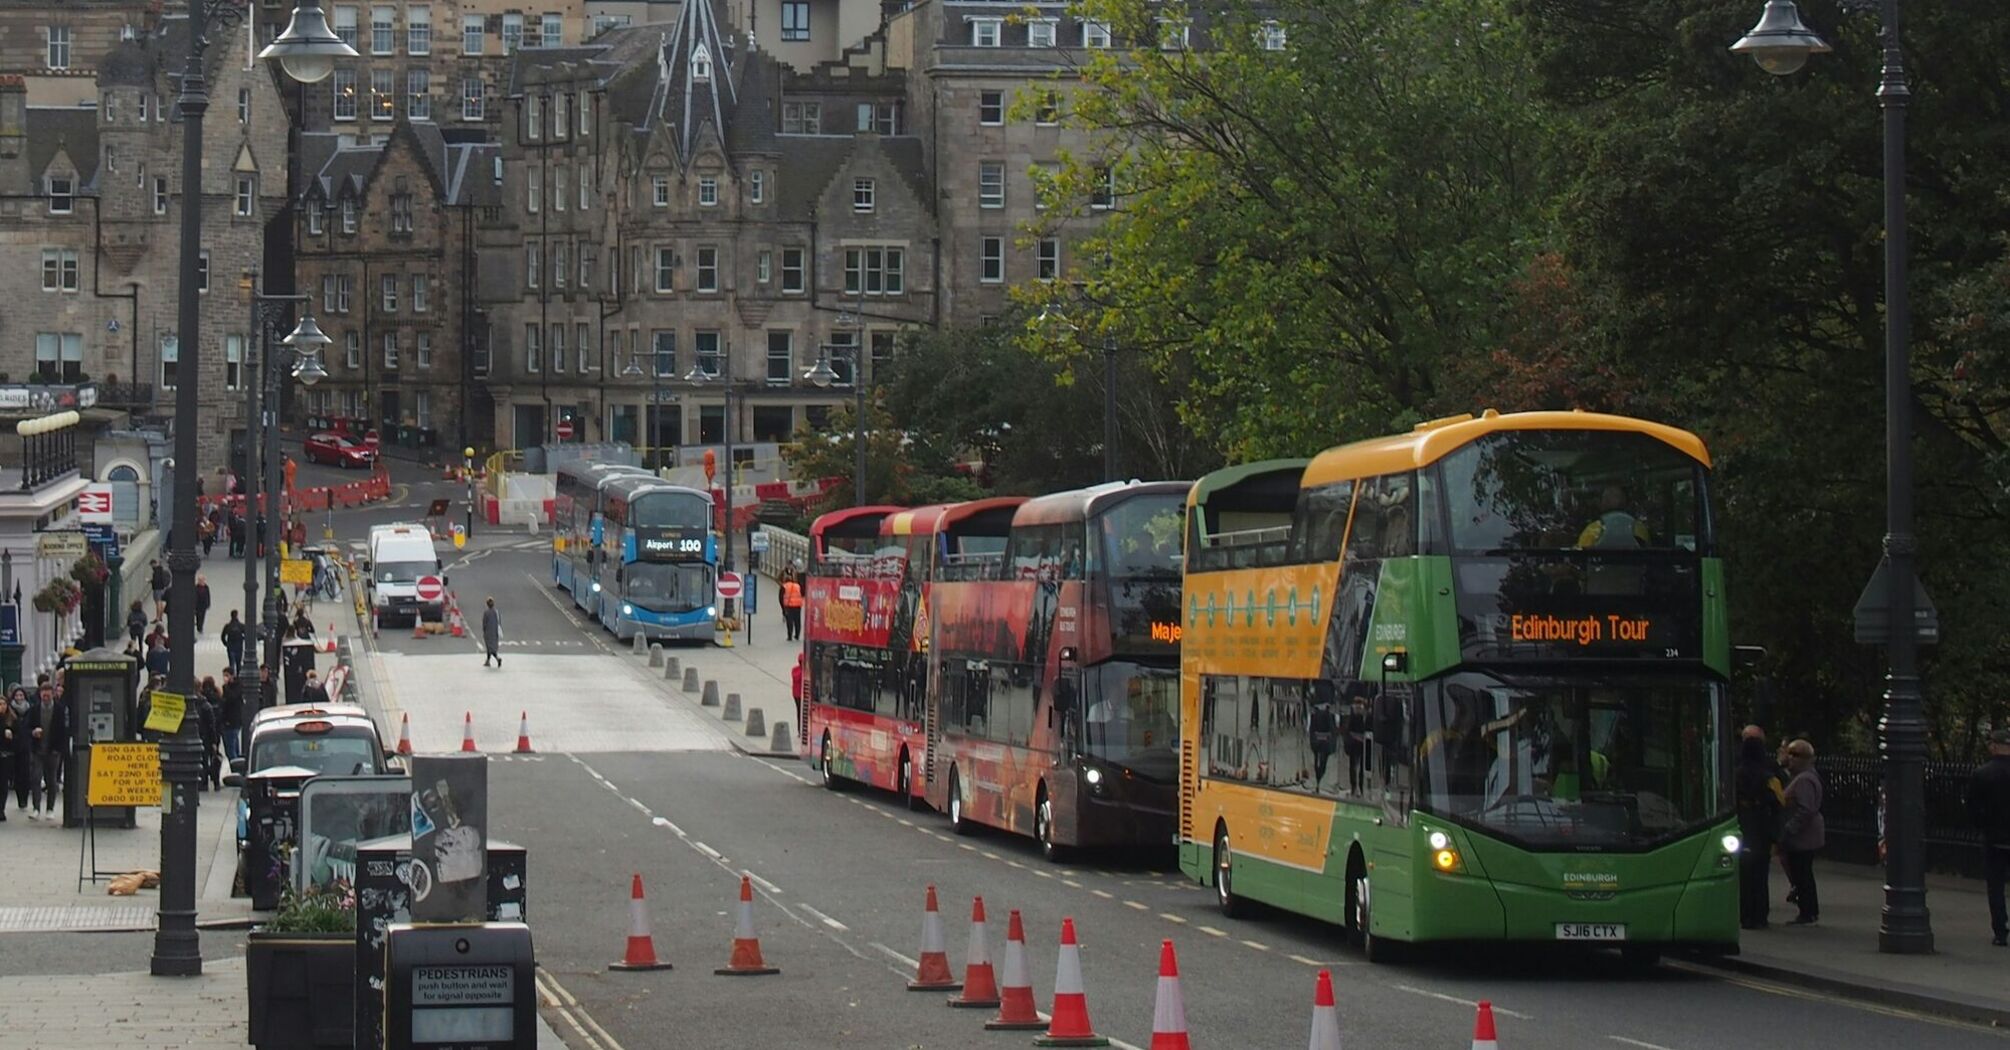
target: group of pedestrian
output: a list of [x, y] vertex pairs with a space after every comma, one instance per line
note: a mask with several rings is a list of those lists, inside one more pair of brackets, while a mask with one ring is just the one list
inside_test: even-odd
[[[155, 610], [151, 621], [157, 623], [165, 622], [171, 602], [171, 578], [167, 569], [156, 559], [150, 568], [150, 586], [154, 594]], [[205, 629], [207, 614], [212, 604], [212, 591], [205, 575], [198, 573], [196, 577], [194, 601], [195, 632], [199, 635]], [[125, 621], [128, 634], [134, 641], [139, 641], [150, 623], [142, 600], [136, 599], [130, 605]]]
[[60, 821], [57, 811], [62, 793], [65, 763], [70, 747], [71, 728], [68, 705], [62, 702], [58, 686], [47, 673], [41, 675], [34, 693], [17, 683], [8, 686], [4, 708], [0, 708], [0, 822], [6, 821], [6, 797], [11, 791], [18, 810], [26, 811], [29, 821]]
[[1770, 910], [1770, 868], [1777, 857], [1791, 885], [1786, 901], [1799, 909], [1789, 925], [1811, 925], [1819, 920], [1820, 906], [1813, 859], [1826, 844], [1823, 782], [1815, 766], [1815, 751], [1810, 741], [1799, 737], [1770, 752], [1761, 726], [1747, 725], [1742, 732], [1735, 768], [1735, 802], [1739, 823], [1740, 927], [1751, 930], [1768, 928]]

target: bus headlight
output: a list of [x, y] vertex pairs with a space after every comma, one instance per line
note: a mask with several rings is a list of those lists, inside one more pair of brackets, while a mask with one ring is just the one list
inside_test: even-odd
[[1719, 842], [1725, 854], [1735, 855], [1740, 851], [1742, 844], [1741, 838], [1736, 834], [1725, 834]]
[[1450, 845], [1450, 838], [1443, 831], [1432, 831], [1427, 838], [1432, 851], [1443, 851], [1448, 849]]
[[625, 602], [622, 606], [621, 611], [623, 616], [632, 616], [634, 612], [633, 606]]
[[591, 589], [592, 593], [599, 593], [602, 589], [601, 585], [597, 581], [592, 584]]
[[716, 618], [717, 614], [717, 610], [716, 606], [708, 606], [705, 611], [706, 618]]
[[1104, 779], [1101, 770], [1093, 767], [1085, 771], [1085, 779], [1089, 785], [1094, 786], [1100, 785]]

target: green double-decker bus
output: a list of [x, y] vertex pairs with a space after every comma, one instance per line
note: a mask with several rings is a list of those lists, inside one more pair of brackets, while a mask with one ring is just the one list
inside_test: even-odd
[[1180, 854], [1183, 871], [1213, 888], [1228, 914], [1250, 899], [1346, 926], [1375, 960], [1402, 942], [1560, 941], [1615, 948], [1643, 963], [1674, 946], [1727, 950], [1737, 943], [1737, 842], [1730, 769], [1729, 659], [1722, 566], [1713, 547], [1706, 448], [1694, 434], [1650, 422], [1581, 412], [1488, 413], [1423, 423], [1411, 433], [1342, 446], [1311, 458], [1232, 466], [1200, 480], [1189, 494], [1183, 598]]

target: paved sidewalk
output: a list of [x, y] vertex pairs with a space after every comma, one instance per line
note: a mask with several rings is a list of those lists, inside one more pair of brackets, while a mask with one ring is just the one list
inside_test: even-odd
[[1979, 881], [1929, 875], [1927, 900], [1935, 936], [1935, 953], [1916, 956], [1884, 954], [1877, 949], [1883, 894], [1881, 867], [1823, 862], [1816, 867], [1823, 913], [1818, 924], [1802, 928], [1784, 925], [1796, 912], [1783, 901], [1789, 886], [1776, 869], [1771, 885], [1774, 897], [1770, 928], [1742, 933], [1740, 956], [1697, 960], [1711, 966], [1848, 996], [2010, 1028], [2010, 949], [1991, 946], [1986, 902]]

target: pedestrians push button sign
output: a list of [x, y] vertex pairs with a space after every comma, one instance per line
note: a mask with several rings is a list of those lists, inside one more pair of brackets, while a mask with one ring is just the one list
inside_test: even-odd
[[418, 599], [423, 602], [434, 602], [441, 599], [443, 592], [443, 583], [440, 577], [430, 575], [420, 577], [416, 583], [415, 592]]
[[163, 797], [158, 745], [150, 743], [99, 743], [91, 746], [86, 802], [91, 807], [146, 807], [159, 806]]
[[717, 592], [719, 597], [723, 599], [730, 599], [739, 597], [743, 589], [743, 582], [741, 576], [734, 572], [722, 572], [719, 576], [717, 584]]

